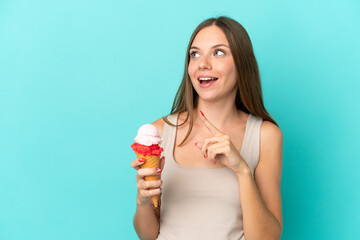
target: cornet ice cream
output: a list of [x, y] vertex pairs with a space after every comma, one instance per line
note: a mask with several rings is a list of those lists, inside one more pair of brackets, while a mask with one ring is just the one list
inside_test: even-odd
[[[159, 145], [162, 141], [162, 140], [157, 129], [154, 125], [150, 124], [145, 124], [140, 127], [137, 135], [134, 140], [135, 141], [131, 146], [135, 153], [138, 158], [142, 158], [146, 160], [141, 166], [141, 168], [160, 168], [160, 157], [163, 150]], [[154, 206], [158, 208], [159, 202], [159, 195], [155, 196], [152, 196], [152, 201]], [[154, 180], [158, 180], [160, 175], [154, 175], [152, 176], [145, 176], [145, 181]]]

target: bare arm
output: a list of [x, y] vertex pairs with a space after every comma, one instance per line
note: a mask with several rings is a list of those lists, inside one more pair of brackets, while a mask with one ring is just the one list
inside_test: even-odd
[[[154, 208], [151, 202], [151, 197], [156, 195], [160, 195], [161, 191], [160, 187], [162, 184], [162, 180], [157, 180], [145, 181], [144, 178], [145, 176], [156, 175], [161, 174], [156, 171], [158, 169], [152, 168], [148, 168], [140, 169], [140, 165], [144, 163], [139, 161], [142, 159], [135, 159], [131, 164], [134, 168], [138, 170], [136, 177], [136, 179], [138, 182], [137, 186], [138, 190], [137, 197], [137, 206], [135, 214], [133, 220], [134, 227], [137, 234], [139, 238], [143, 240], [152, 239], [156, 239], [158, 235], [159, 231], [159, 218], [160, 216], [159, 209]], [[164, 157], [159, 161], [161, 161], [161, 169], [164, 165]]]
[[237, 174], [239, 185], [240, 196], [243, 213], [243, 222], [244, 234], [247, 240], [258, 239], [266, 240], [267, 239], [280, 239], [282, 231], [282, 218], [280, 185], [282, 162], [282, 134], [279, 128], [275, 125], [265, 120], [261, 128], [261, 136], [260, 159], [255, 172], [255, 180], [252, 178], [250, 169], [246, 168], [241, 172]]
[[151, 239], [153, 240], [157, 238], [159, 231], [160, 226], [159, 225], [159, 219], [150, 203], [148, 204], [137, 204], [137, 208], [133, 220], [134, 227], [137, 234], [140, 239], [143, 240]]
[[[136, 232], [138, 236], [141, 240], [154, 240], [158, 237], [160, 226], [159, 222], [160, 216], [160, 208], [156, 208], [152, 205], [151, 200], [151, 196], [158, 195], [162, 193], [160, 187], [162, 184], [162, 180], [148, 181], [144, 181], [145, 176], [153, 175], [157, 175], [156, 169], [140, 169], [140, 167], [143, 162], [140, 162], [139, 159], [135, 159], [131, 164], [132, 167], [139, 171], [136, 176], [138, 192], [137, 197], [137, 206], [135, 214], [133, 220], [133, 224]], [[161, 137], [163, 124], [163, 120], [159, 119], [153, 123], [158, 129]], [[163, 169], [164, 165], [164, 156], [160, 161], [160, 168]], [[150, 191], [149, 188], [156, 188]], [[159, 207], [161, 203], [161, 197], [160, 200]]]

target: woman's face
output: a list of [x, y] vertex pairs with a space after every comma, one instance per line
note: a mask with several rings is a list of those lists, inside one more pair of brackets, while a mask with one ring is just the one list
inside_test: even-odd
[[[210, 26], [204, 28], [197, 33], [191, 46], [189, 51], [190, 57], [188, 68], [188, 72], [193, 86], [201, 99], [210, 101], [214, 101], [228, 97], [235, 93], [236, 96], [237, 84], [237, 74], [234, 61], [229, 46], [226, 36], [220, 28], [216, 26]], [[205, 81], [200, 81], [204, 77], [218, 78], [217, 80]]]

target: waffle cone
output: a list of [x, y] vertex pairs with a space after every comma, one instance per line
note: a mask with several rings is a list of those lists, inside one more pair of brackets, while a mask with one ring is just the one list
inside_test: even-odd
[[[147, 155], [145, 156], [139, 153], [135, 152], [138, 159], [142, 158], [145, 159], [145, 162], [139, 167], [144, 168], [160, 168], [160, 157], [156, 155]], [[152, 202], [155, 207], [158, 207], [159, 203], [159, 195], [155, 195], [157, 196], [152, 196]], [[151, 176], [145, 176], [145, 181], [156, 180], [160, 180], [159, 175], [155, 175]], [[155, 188], [149, 188], [150, 190]]]

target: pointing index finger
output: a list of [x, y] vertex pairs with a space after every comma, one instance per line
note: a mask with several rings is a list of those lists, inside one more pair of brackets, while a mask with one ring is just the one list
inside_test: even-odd
[[202, 111], [200, 111], [201, 115], [200, 117], [204, 124], [209, 130], [210, 131], [216, 136], [220, 136], [224, 134], [210, 122], [205, 116]]

